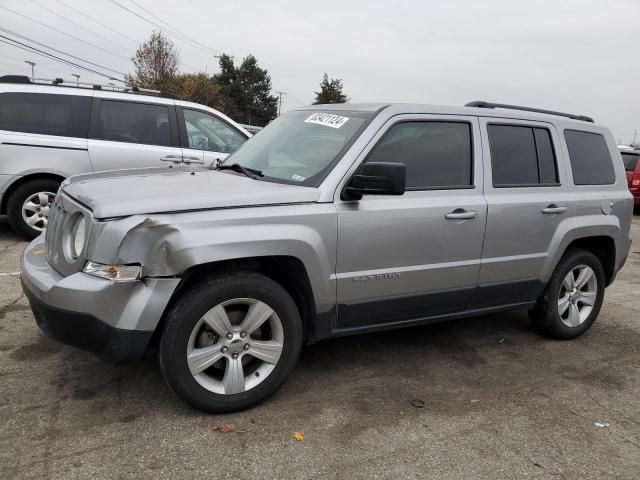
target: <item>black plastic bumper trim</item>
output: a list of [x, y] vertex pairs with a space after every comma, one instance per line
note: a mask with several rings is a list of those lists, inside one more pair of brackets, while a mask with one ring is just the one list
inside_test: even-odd
[[37, 324], [45, 334], [57, 340], [75, 347], [95, 353], [99, 358], [109, 363], [116, 364], [132, 361], [139, 360], [145, 352], [153, 333], [153, 331], [126, 330], [113, 327], [93, 316], [88, 314], [60, 309], [46, 304], [37, 298], [22, 281], [22, 287], [28, 299]]

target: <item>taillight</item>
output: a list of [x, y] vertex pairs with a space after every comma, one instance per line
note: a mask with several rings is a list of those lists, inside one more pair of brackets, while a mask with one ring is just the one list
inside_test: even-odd
[[636, 187], [640, 187], [640, 172], [637, 170], [636, 170], [632, 178], [631, 186]]

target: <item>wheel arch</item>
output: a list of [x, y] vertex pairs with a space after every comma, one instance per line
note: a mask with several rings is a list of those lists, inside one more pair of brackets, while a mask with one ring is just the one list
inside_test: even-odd
[[606, 286], [610, 285], [615, 278], [616, 273], [624, 263], [627, 253], [629, 242], [623, 226], [619, 217], [615, 215], [582, 215], [563, 222], [554, 235], [549, 246], [549, 251], [541, 277], [546, 285], [558, 264], [569, 249], [580, 248], [593, 253], [601, 261], [606, 277]]
[[567, 246], [563, 255], [567, 252], [573, 249], [580, 249], [588, 251], [596, 256], [599, 260], [603, 268], [605, 275], [605, 286], [609, 286], [612, 282], [614, 278], [615, 271], [616, 251], [616, 247], [614, 239], [610, 236], [604, 235], [598, 235], [578, 238], [572, 241]]
[[308, 272], [303, 262], [296, 257], [285, 255], [275, 255], [271, 256], [258, 256], [215, 261], [194, 265], [182, 273], [180, 283], [173, 293], [154, 332], [154, 336], [151, 343], [154, 344], [159, 341], [165, 326], [167, 317], [173, 306], [187, 288], [208, 278], [225, 273], [244, 272], [251, 272], [261, 274], [281, 285], [291, 296], [296, 304], [302, 321], [304, 341], [315, 338], [315, 328], [317, 321], [316, 304]]
[[0, 214], [7, 214], [7, 204], [9, 199], [16, 189], [29, 182], [36, 180], [54, 180], [60, 183], [65, 180], [64, 176], [55, 173], [43, 172], [39, 172], [19, 177], [9, 185], [2, 195], [2, 200], [0, 204]]

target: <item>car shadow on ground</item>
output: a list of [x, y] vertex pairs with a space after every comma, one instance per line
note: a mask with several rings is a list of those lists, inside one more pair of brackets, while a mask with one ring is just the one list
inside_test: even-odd
[[[504, 313], [408, 328], [326, 340], [303, 348], [298, 366], [281, 391], [272, 400], [257, 408], [266, 408], [274, 403], [290, 411], [302, 395], [313, 403], [336, 404], [335, 395], [345, 396], [344, 402], [353, 403], [351, 396], [366, 392], [368, 398], [385, 403], [402, 398], [405, 403], [415, 396], [426, 395], [434, 384], [457, 392], [501, 374], [495, 370], [504, 362], [527, 364], [526, 352], [547, 341], [532, 331], [525, 313], [519, 312]], [[200, 413], [181, 404], [164, 384], [156, 358], [156, 353], [153, 349], [139, 362], [118, 366], [110, 366], [95, 359], [92, 354], [64, 346], [56, 346], [56, 342], [42, 337], [42, 348], [50, 352], [65, 349], [65, 363], [73, 365], [71, 375], [68, 368], [63, 371], [60, 386], [75, 400], [113, 400], [113, 386], [123, 390], [122, 394], [147, 408], [161, 411], [176, 410], [188, 415]], [[521, 377], [515, 384], [527, 381]], [[504, 378], [511, 377], [504, 370]], [[499, 365], [491, 365], [497, 359]], [[523, 368], [517, 368], [519, 376]]]

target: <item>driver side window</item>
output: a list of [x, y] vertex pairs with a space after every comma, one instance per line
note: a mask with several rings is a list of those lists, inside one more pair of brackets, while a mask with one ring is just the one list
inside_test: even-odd
[[247, 140], [241, 133], [213, 115], [199, 111], [183, 109], [187, 142], [184, 146], [193, 149], [226, 153], [231, 153], [234, 151]]

